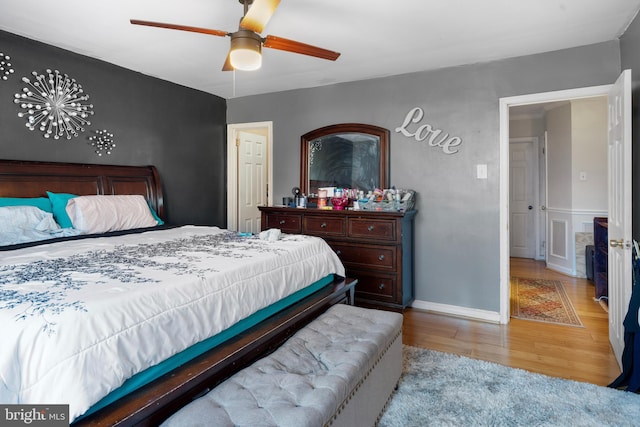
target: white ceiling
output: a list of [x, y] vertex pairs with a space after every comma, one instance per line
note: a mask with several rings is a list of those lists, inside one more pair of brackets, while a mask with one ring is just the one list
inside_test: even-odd
[[353, 81], [525, 55], [613, 40], [621, 36], [640, 8], [640, 0], [303, 0], [283, 0], [263, 33], [292, 39], [343, 53], [336, 62], [269, 49], [263, 49], [263, 67], [256, 72], [238, 72], [234, 73], [221, 71], [229, 46], [229, 38], [130, 25], [131, 18], [235, 31], [244, 10], [238, 0], [0, 0], [0, 29], [122, 66], [136, 71], [227, 98]]

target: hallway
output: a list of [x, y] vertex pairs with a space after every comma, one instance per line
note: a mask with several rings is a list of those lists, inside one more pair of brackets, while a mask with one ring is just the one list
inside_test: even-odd
[[414, 309], [405, 310], [403, 340], [404, 344], [457, 354], [552, 376], [603, 385], [607, 385], [621, 373], [610, 346], [608, 336], [608, 315], [594, 298], [594, 286], [588, 280], [571, 277], [546, 269], [543, 262], [520, 258], [511, 258], [511, 277], [554, 279], [562, 281], [568, 295], [582, 322], [585, 327], [564, 326], [517, 319], [512, 319], [508, 325], [494, 324], [436, 314]]

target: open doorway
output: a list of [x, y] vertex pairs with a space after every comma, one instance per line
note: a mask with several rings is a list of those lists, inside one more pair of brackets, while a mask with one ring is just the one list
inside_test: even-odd
[[272, 122], [256, 122], [252, 123], [228, 124], [227, 130], [227, 228], [234, 231], [257, 232], [261, 230], [260, 214], [257, 208], [261, 205], [273, 205], [273, 197], [270, 190], [273, 186], [273, 180], [272, 176], [273, 162], [272, 154], [273, 126]]
[[595, 217], [606, 217], [608, 213], [607, 162], [608, 117], [606, 96], [591, 97], [509, 107], [509, 123], [510, 131], [509, 156], [510, 192], [509, 207], [510, 257], [544, 260], [549, 268], [573, 277], [587, 278], [585, 247], [593, 244], [593, 226]]
[[[500, 284], [500, 323], [509, 323], [510, 281], [509, 262], [510, 258], [509, 235], [509, 109], [515, 106], [565, 100], [576, 100], [607, 96], [608, 123], [607, 127], [608, 235], [608, 259], [609, 339], [619, 363], [624, 344], [622, 320], [627, 312], [632, 287], [631, 254], [632, 243], [631, 224], [632, 213], [631, 204], [631, 70], [624, 70], [614, 84], [601, 86], [504, 98], [500, 99]], [[570, 232], [566, 222], [558, 221], [559, 229], [565, 236]], [[547, 234], [550, 247], [557, 235], [550, 229]], [[547, 252], [548, 262], [553, 252], [548, 248]], [[551, 157], [551, 153], [547, 153], [547, 164]], [[565, 252], [561, 258], [568, 259]]]
[[[511, 134], [510, 123], [511, 111], [517, 112], [516, 107], [521, 108], [520, 114], [539, 115], [547, 113], [549, 108], [565, 105], [571, 106], [570, 100], [577, 100], [607, 97], [610, 85], [518, 96], [500, 99], [500, 133], [501, 171], [510, 171], [511, 167], [510, 154], [510, 138], [524, 137], [524, 135]], [[562, 242], [564, 249], [568, 249], [567, 242], [571, 242], [569, 226], [573, 225], [573, 220], [562, 219], [553, 223], [557, 226], [555, 233], [547, 226], [550, 222], [548, 208], [549, 171], [548, 158], [548, 135], [544, 127], [539, 127], [537, 131], [532, 131], [527, 137], [538, 137], [538, 151], [535, 155], [538, 159], [537, 171], [544, 170], [544, 174], [540, 174], [544, 182], [545, 189], [538, 191], [539, 195], [536, 206], [527, 203], [526, 208], [532, 205], [532, 211], [540, 216], [540, 229], [544, 229], [545, 236], [538, 245], [544, 245], [544, 258], [547, 263], [553, 260], [562, 259], [561, 266], [574, 265], [573, 255], [566, 250], [558, 254], [559, 249], [551, 250], [549, 246], [555, 237], [558, 243]], [[502, 173], [500, 188], [501, 209], [500, 258], [500, 323], [508, 323], [510, 312], [510, 273], [509, 269], [511, 253], [510, 183], [511, 177], [510, 173]], [[565, 226], [561, 240], [559, 233], [561, 224]], [[564, 172], [572, 173], [571, 167], [565, 167]], [[570, 209], [558, 208], [558, 212], [570, 211]], [[571, 273], [573, 269], [558, 270]]]
[[[607, 158], [608, 121], [607, 96], [602, 95], [511, 106], [509, 112], [509, 253], [511, 262], [516, 258], [520, 258], [543, 261], [546, 268], [566, 275], [567, 279], [575, 278], [584, 279], [590, 276], [587, 267], [594, 265], [587, 262], [587, 246], [594, 246], [594, 217], [608, 217]], [[584, 287], [595, 296], [594, 282], [581, 281]], [[532, 280], [540, 277], [527, 277]]]

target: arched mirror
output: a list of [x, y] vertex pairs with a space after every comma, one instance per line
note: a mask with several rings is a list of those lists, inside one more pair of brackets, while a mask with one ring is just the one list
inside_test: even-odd
[[389, 188], [389, 130], [371, 125], [352, 123], [347, 123], [328, 126], [311, 131], [301, 137], [301, 183], [300, 188], [303, 193], [313, 196], [318, 193], [318, 188], [327, 187], [333, 187], [359, 189], [366, 192], [378, 188]]

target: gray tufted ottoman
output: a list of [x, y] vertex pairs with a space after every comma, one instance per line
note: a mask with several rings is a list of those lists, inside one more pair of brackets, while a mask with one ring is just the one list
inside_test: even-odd
[[237, 373], [204, 396], [195, 400], [177, 412], [164, 423], [163, 427], [190, 426], [292, 426], [374, 426], [401, 376], [402, 314], [338, 304], [300, 330], [273, 353]]

